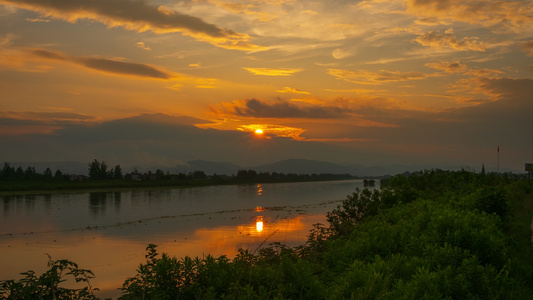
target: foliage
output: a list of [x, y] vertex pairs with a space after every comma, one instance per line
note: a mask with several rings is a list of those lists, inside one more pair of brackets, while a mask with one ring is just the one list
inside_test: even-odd
[[[77, 264], [68, 260], [60, 260], [54, 261], [49, 255], [48, 270], [38, 277], [33, 270], [22, 273], [25, 277], [17, 281], [13, 280], [8, 280], [0, 281], [0, 294], [3, 299], [96, 299], [92, 292], [99, 289], [93, 289], [90, 283], [90, 279], [94, 278], [93, 272], [89, 270], [79, 268]], [[67, 277], [72, 277], [76, 283], [82, 283], [84, 286], [80, 288], [66, 288], [59, 285], [66, 281]]]
[[358, 222], [362, 220], [365, 217], [377, 214], [382, 205], [382, 201], [379, 190], [375, 190], [371, 191], [367, 189], [362, 190], [362, 191], [357, 188], [355, 192], [351, 195], [340, 205], [331, 212], [327, 213], [327, 220], [330, 224], [331, 233], [335, 235], [342, 235], [347, 236], [352, 232]]
[[37, 181], [53, 181], [51, 180], [60, 181], [66, 179], [60, 170], [56, 170], [55, 174], [53, 176], [52, 169], [48, 168], [41, 174], [36, 171], [35, 167], [28, 167], [24, 169], [19, 165], [16, 169], [13, 165], [12, 167], [8, 162], [4, 162], [4, 164], [0, 170], [0, 181], [7, 181], [11, 182], [16, 181], [20, 182]]
[[99, 161], [95, 159], [88, 166], [88, 172], [90, 180], [100, 180], [119, 179], [123, 178], [121, 166], [117, 164], [114, 168], [108, 169], [108, 164], [104, 161]]

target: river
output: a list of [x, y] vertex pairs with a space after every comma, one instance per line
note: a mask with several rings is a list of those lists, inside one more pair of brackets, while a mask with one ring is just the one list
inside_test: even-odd
[[39, 274], [45, 271], [49, 254], [54, 260], [67, 259], [78, 263], [79, 267], [93, 271], [96, 277], [90, 281], [93, 286], [99, 288], [98, 297], [118, 297], [124, 279], [135, 275], [138, 265], [144, 262], [145, 248], [150, 243], [158, 245], [158, 251], [177, 257], [191, 256], [226, 255], [231, 259], [241, 247], [253, 251], [277, 241], [291, 247], [303, 244], [314, 223], [326, 223], [325, 213], [333, 209], [357, 188], [363, 188], [363, 180], [344, 180], [337, 181], [208, 186], [191, 188], [177, 188], [32, 195], [0, 195], [0, 280], [22, 278], [19, 273], [34, 269]]

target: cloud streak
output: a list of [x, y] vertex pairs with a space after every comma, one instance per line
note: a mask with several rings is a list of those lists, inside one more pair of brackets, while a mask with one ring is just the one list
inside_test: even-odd
[[439, 75], [413, 71], [411, 72], [407, 72], [393, 71], [381, 70], [377, 72], [372, 72], [364, 70], [352, 71], [340, 69], [328, 69], [328, 74], [351, 83], [363, 84], [372, 85], [381, 84], [387, 82], [393, 82], [413, 80], [420, 80], [425, 79], [429, 77], [434, 77]]
[[176, 76], [171, 73], [172, 72], [165, 71], [150, 65], [135, 63], [131, 63], [108, 59], [102, 58], [80, 57], [71, 57], [59, 52], [51, 51], [43, 49], [34, 49], [29, 52], [34, 56], [41, 58], [68, 62], [91, 69], [101, 71], [108, 73], [123, 75], [127, 75], [157, 79], [170, 79]]
[[69, 126], [77, 124], [95, 124], [99, 121], [97, 117], [71, 112], [60, 111], [50, 112], [27, 111], [23, 112], [13, 111], [0, 111], [0, 135], [25, 135], [38, 133], [39, 134], [49, 134], [66, 126]]
[[64, 20], [72, 23], [82, 19], [86, 19], [100, 22], [110, 27], [119, 27], [138, 32], [151, 31], [155, 33], [167, 33], [178, 32], [223, 48], [243, 50], [259, 50], [263, 48], [250, 43], [251, 37], [246, 34], [237, 33], [206, 22], [199, 18], [174, 11], [162, 6], [152, 6], [141, 0], [93, 0], [89, 1], [79, 0], [0, 0], [0, 4], [5, 4], [27, 10], [35, 11], [46, 17]]

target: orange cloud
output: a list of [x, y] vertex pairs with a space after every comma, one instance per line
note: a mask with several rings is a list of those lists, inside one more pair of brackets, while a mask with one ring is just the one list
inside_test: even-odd
[[473, 24], [480, 24], [498, 31], [506, 31], [519, 32], [530, 29], [533, 22], [532, 14], [533, 10], [529, 1], [521, 1], [517, 0], [513, 1], [471, 0], [405, 0], [405, 6], [408, 13], [426, 18], [436, 18], [440, 20], [445, 20], [458, 21]]
[[143, 42], [137, 42], [136, 45], [140, 48], [144, 50], [147, 50], [148, 51], [152, 49]]
[[438, 75], [434, 74], [430, 74], [419, 72], [407, 72], [391, 71], [381, 70], [378, 72], [373, 72], [362, 70], [356, 71], [352, 71], [340, 69], [328, 69], [328, 74], [332, 75], [338, 78], [349, 82], [361, 84], [381, 84], [385, 82], [392, 82], [412, 80], [419, 80], [424, 79], [430, 77], [434, 77]]
[[37, 12], [46, 17], [64, 20], [73, 23], [79, 20], [87, 19], [100, 22], [110, 27], [122, 27], [128, 30], [141, 32], [150, 31], [157, 33], [165, 33], [178, 32], [192, 37], [200, 41], [205, 41], [222, 48], [252, 51], [265, 50], [265, 47], [258, 46], [250, 43], [251, 37], [246, 34], [237, 33], [205, 22], [200, 18], [176, 12], [164, 7], [149, 6], [145, 1], [119, 1], [97, 0], [88, 1], [80, 0], [63, 1], [59, 0], [0, 0], [0, 4], [4, 4], [23, 9]]
[[280, 69], [260, 68], [249, 68], [245, 67], [244, 69], [255, 75], [272, 76], [291, 76], [295, 73], [302, 71], [302, 69], [294, 69], [286, 68]]
[[473, 38], [465, 37], [459, 41], [453, 33], [453, 30], [448, 30], [444, 33], [432, 32], [423, 33], [413, 40], [424, 46], [438, 49], [448, 48], [461, 51], [471, 50], [469, 51], [485, 51], [485, 47], [483, 43], [478, 41], [478, 38]]
[[288, 87], [284, 87], [282, 90], [278, 90], [275, 92], [284, 93], [301, 94], [310, 94], [309, 92], [303, 91], [296, 89]]

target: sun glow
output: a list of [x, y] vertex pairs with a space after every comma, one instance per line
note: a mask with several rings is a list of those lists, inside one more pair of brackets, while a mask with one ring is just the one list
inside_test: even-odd
[[255, 132], [255, 134], [260, 135], [262, 135], [264, 133], [262, 129], [256, 129]]

